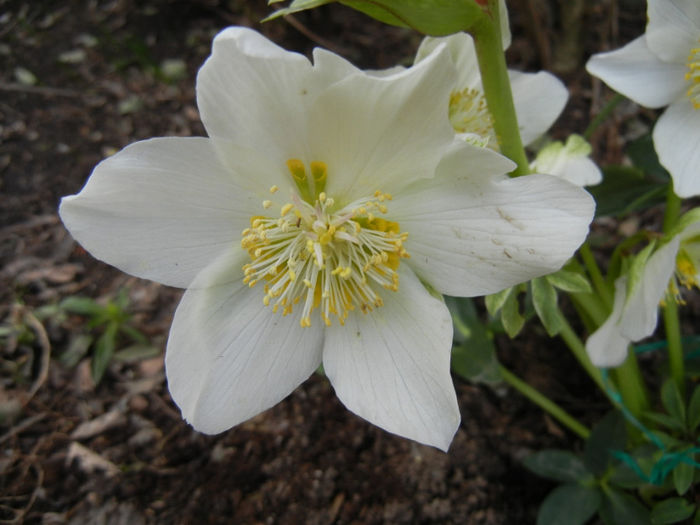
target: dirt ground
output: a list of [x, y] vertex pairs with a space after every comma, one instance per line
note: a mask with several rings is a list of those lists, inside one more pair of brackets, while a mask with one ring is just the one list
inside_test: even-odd
[[[362, 67], [380, 68], [409, 62], [421, 38], [407, 30], [385, 27], [339, 5], [260, 25], [259, 20], [271, 11], [264, 1], [222, 0], [87, 0], [24, 2], [0, 0], [0, 321], [6, 326], [22, 320], [29, 328], [26, 341], [0, 337], [0, 519], [3, 523], [82, 524], [208, 523], [351, 524], [408, 523], [533, 524], [538, 505], [552, 486], [525, 470], [519, 462], [527, 454], [546, 447], [580, 448], [581, 442], [513, 391], [471, 385], [455, 378], [463, 421], [448, 454], [391, 435], [350, 414], [338, 401], [325, 377], [314, 376], [276, 407], [221, 435], [203, 436], [184, 423], [169, 396], [164, 380], [162, 348], [180, 291], [130, 277], [96, 261], [72, 241], [56, 214], [59, 197], [79, 191], [96, 162], [131, 142], [153, 136], [204, 135], [194, 100], [194, 77], [209, 51], [213, 35], [227, 25], [251, 25], [285, 47], [307, 54], [317, 45], [329, 47]], [[582, 130], [608, 94], [581, 67], [590, 53], [619, 45], [642, 33], [645, 22], [643, 0], [573, 2], [509, 0], [514, 37], [508, 59], [523, 70], [554, 69], [571, 87], [572, 99], [553, 132], [557, 137]], [[123, 289], [129, 294], [133, 323], [160, 352], [112, 362], [99, 386], [91, 380], [89, 354], [70, 367], [62, 357], [86, 329], [86, 318], [76, 315], [38, 317], [37, 310], [71, 296], [86, 296], [105, 302]], [[501, 360], [586, 423], [593, 421], [607, 408], [559, 341], [549, 341], [536, 326], [513, 341], [498, 339]], [[622, 142], [610, 126], [595, 135], [596, 147], [605, 160], [619, 160]]]

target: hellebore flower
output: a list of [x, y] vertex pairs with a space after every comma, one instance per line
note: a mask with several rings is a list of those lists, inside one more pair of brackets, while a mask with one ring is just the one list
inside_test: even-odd
[[71, 233], [90, 253], [129, 273], [187, 289], [175, 313], [166, 351], [167, 384], [184, 417], [198, 430], [211, 434], [225, 430], [278, 403], [322, 364], [339, 398], [350, 410], [386, 430], [446, 450], [461, 420], [450, 375], [451, 319], [444, 302], [430, 291], [466, 296], [489, 293], [559, 268], [585, 238], [593, 210], [592, 198], [582, 190], [556, 178], [536, 175], [511, 180], [504, 176], [514, 164], [497, 153], [456, 142], [441, 105], [431, 103], [448, 97], [456, 73], [446, 50], [440, 50], [414, 68], [379, 78], [362, 72], [331, 52], [315, 49], [313, 66], [304, 56], [285, 51], [249, 28], [229, 28], [215, 37], [212, 54], [198, 73], [197, 101], [209, 138], [160, 138], [137, 142], [100, 163], [79, 195], [63, 198], [60, 214]]
[[[470, 143], [480, 146], [487, 146], [499, 152], [499, 147], [483, 90], [477, 57], [472, 37], [466, 33], [458, 33], [450, 36], [437, 38], [429, 37], [424, 38], [416, 54], [415, 63], [419, 63], [431, 54], [440, 44], [445, 43], [449, 49], [457, 70], [457, 80], [452, 87], [449, 98], [449, 119], [456, 133]], [[548, 72], [528, 73], [509, 70], [514, 105], [523, 144], [527, 146], [547, 131], [560, 114], [567, 102], [568, 92], [565, 86], [555, 77]], [[509, 33], [504, 38], [503, 45], [506, 49], [510, 45]]]
[[656, 250], [646, 261], [637, 278], [633, 280], [630, 276], [622, 276], [616, 280], [613, 311], [600, 328], [590, 336], [586, 343], [586, 348], [593, 364], [600, 367], [614, 367], [622, 364], [627, 355], [627, 348], [630, 343], [639, 341], [653, 334], [657, 325], [659, 304], [671, 300], [682, 304], [683, 300], [680, 293], [680, 285], [687, 288], [700, 287], [700, 222], [693, 222], [686, 226], [668, 242]]
[[586, 65], [589, 73], [600, 78], [613, 89], [645, 107], [654, 108], [668, 107], [657, 121], [653, 131], [653, 142], [661, 163], [671, 174], [676, 194], [685, 198], [700, 195], [700, 3], [696, 0], [648, 0], [648, 22], [645, 34], [618, 50], [594, 55]]

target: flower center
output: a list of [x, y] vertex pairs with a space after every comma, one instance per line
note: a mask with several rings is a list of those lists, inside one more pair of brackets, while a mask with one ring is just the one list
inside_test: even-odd
[[700, 40], [699, 42], [699, 46], [695, 48], [691, 49], [688, 59], [687, 68], [688, 66], [688, 71], [684, 77], [689, 81], [689, 87], [687, 93], [687, 95], [690, 99], [695, 109], [700, 109]]
[[483, 94], [475, 89], [467, 88], [461, 91], [453, 91], [450, 96], [448, 115], [455, 132], [466, 134], [466, 140], [474, 145], [482, 147], [490, 147], [498, 152], [499, 148], [493, 125], [493, 121]]
[[[311, 326], [310, 312], [318, 308], [325, 324], [329, 326], [334, 314], [342, 326], [350, 311], [358, 307], [364, 313], [384, 304], [376, 291], [381, 288], [397, 291], [399, 280], [397, 271], [401, 258], [410, 257], [403, 246], [408, 233], [401, 233], [398, 223], [376, 216], [387, 212], [386, 202], [391, 200], [391, 195], [377, 190], [372, 197], [363, 198], [338, 210], [333, 199], [324, 193], [327, 171], [325, 163], [313, 161], [310, 165], [311, 177], [308, 176], [302, 162], [292, 158], [286, 163], [299, 192], [291, 195], [291, 201], [281, 206], [278, 216], [253, 216], [250, 221], [251, 226], [242, 232], [241, 247], [249, 252], [251, 262], [243, 266], [244, 282], [251, 287], [264, 280], [264, 304], [276, 312], [281, 308], [283, 315], [291, 314], [294, 306], [302, 302], [301, 327]], [[274, 204], [268, 200], [263, 202], [263, 209], [270, 209]], [[274, 194], [278, 187], [274, 186], [269, 190]]]
[[689, 289], [695, 287], [700, 289], [700, 284], [698, 280], [698, 270], [692, 258], [685, 248], [680, 248], [676, 258], [676, 266], [674, 274], [669, 284], [668, 292], [676, 303], [683, 305], [685, 302], [681, 295], [679, 285]]

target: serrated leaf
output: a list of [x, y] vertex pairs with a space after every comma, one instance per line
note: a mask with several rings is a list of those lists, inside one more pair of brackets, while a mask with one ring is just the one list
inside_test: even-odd
[[653, 508], [651, 514], [651, 520], [654, 525], [663, 525], [677, 523], [687, 519], [692, 515], [695, 510], [695, 505], [691, 504], [682, 498], [670, 498], [656, 504]]
[[556, 336], [562, 329], [564, 325], [563, 319], [557, 301], [557, 292], [547, 279], [543, 278], [536, 278], [531, 281], [531, 285], [533, 305], [537, 314], [550, 337]]
[[592, 289], [591, 285], [586, 277], [576, 272], [565, 270], [559, 270], [558, 272], [545, 276], [546, 280], [554, 287], [570, 293], [591, 293]]
[[109, 363], [113, 356], [116, 344], [116, 336], [118, 328], [118, 324], [110, 323], [104, 333], [98, 339], [95, 345], [95, 349], [93, 353], [91, 366], [92, 376], [95, 384], [99, 384]]
[[605, 473], [613, 458], [611, 452], [617, 450], [623, 450], [626, 443], [626, 425], [624, 417], [618, 411], [612, 411], [605, 415], [593, 428], [590, 436], [586, 442], [584, 449], [584, 465], [596, 476], [601, 476]]
[[92, 316], [100, 314], [105, 308], [92, 299], [87, 297], [74, 296], [70, 296], [61, 301], [60, 306], [63, 309], [71, 313], [87, 316]]
[[684, 401], [675, 381], [671, 377], [664, 382], [661, 391], [661, 397], [662, 403], [669, 415], [678, 421], [682, 429], [684, 429], [686, 420], [685, 405]]
[[673, 482], [676, 492], [681, 496], [685, 494], [692, 484], [695, 470], [695, 467], [686, 463], [680, 462], [673, 470]]
[[700, 423], [700, 385], [695, 388], [695, 389], [691, 397], [688, 407], [687, 419], [688, 423], [688, 428], [691, 433], [695, 431]]
[[551, 449], [537, 452], [526, 457], [523, 461], [524, 466], [534, 473], [542, 477], [562, 482], [576, 482], [591, 478], [591, 474], [586, 468], [581, 459], [570, 451]]
[[605, 493], [600, 505], [599, 510], [600, 516], [606, 525], [651, 525], [650, 511], [635, 498], [621, 491], [614, 489], [608, 489]]
[[600, 491], [595, 487], [588, 487], [575, 484], [567, 484], [556, 488], [545, 498], [538, 512], [537, 525], [584, 525], [597, 511], [601, 501]]
[[523, 327], [525, 322], [524, 318], [520, 312], [520, 306], [517, 293], [513, 293], [508, 296], [501, 310], [501, 321], [506, 332], [511, 338], [516, 337]]

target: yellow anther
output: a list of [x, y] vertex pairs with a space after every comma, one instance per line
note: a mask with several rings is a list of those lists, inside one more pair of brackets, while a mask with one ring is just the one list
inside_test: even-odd
[[280, 214], [282, 217], [288, 214], [294, 207], [295, 206], [291, 203], [286, 203], [288, 204], [283, 205], [281, 209]]
[[262, 204], [265, 209], [269, 209], [272, 205], [273, 204], [272, 201], [268, 200], [264, 200]]
[[325, 192], [320, 192], [319, 195], [319, 201], [322, 205], [326, 200], [327, 196]]
[[288, 270], [288, 274], [290, 281], [294, 282], [296, 279], [296, 274], [292, 269]]
[[305, 286], [310, 289], [312, 288], [312, 284], [310, 280], [308, 279], [303, 279], [303, 281], [302, 281]]
[[276, 185], [274, 185], [270, 187], [269, 192], [272, 194], [276, 193], [279, 189], [280, 188]]

